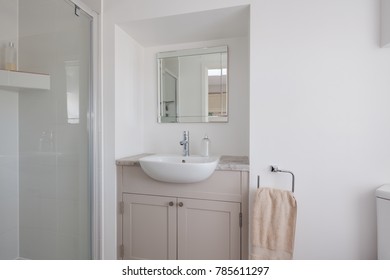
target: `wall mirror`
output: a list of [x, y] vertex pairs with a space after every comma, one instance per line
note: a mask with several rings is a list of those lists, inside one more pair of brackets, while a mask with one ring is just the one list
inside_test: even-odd
[[228, 50], [227, 46], [216, 47], [163, 52], [157, 54], [158, 70], [158, 122], [163, 123], [211, 122], [228, 122]]

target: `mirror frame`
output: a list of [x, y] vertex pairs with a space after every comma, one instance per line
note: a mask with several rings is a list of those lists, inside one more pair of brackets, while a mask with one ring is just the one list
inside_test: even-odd
[[[158, 74], [157, 78], [158, 82], [157, 101], [157, 122], [160, 123], [227, 123], [229, 116], [229, 56], [228, 47], [226, 44], [225, 46], [209, 47], [205, 47], [199, 48], [169, 51], [157, 53], [157, 64]], [[176, 122], [163, 122], [162, 120], [161, 103], [163, 102], [162, 98], [161, 79], [161, 59], [166, 58], [176, 58], [188, 56], [204, 55], [209, 54], [215, 54], [218, 53], [226, 53], [226, 65], [227, 69], [226, 82], [226, 115], [212, 116], [176, 116]], [[185, 121], [185, 118], [198, 119], [196, 120]]]

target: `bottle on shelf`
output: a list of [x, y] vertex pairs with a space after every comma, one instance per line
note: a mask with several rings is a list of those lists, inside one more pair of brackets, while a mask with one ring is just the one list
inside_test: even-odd
[[15, 46], [13, 42], [9, 42], [8, 46], [5, 49], [5, 70], [16, 71], [17, 69], [17, 52]]

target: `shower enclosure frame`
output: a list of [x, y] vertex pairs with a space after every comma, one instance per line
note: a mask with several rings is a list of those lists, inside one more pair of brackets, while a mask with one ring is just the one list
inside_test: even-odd
[[89, 102], [90, 102], [89, 121], [90, 139], [89, 156], [90, 168], [89, 166], [90, 190], [90, 199], [91, 203], [90, 207], [91, 213], [90, 221], [91, 225], [91, 259], [102, 259], [102, 246], [101, 242], [102, 222], [101, 203], [102, 199], [101, 195], [102, 173], [102, 143], [101, 132], [102, 122], [101, 117], [102, 107], [100, 89], [100, 61], [99, 59], [100, 55], [99, 40], [100, 19], [98, 13], [79, 0], [64, 0], [73, 4], [79, 8], [92, 18], [91, 35], [91, 63], [90, 68], [91, 74], [90, 89], [91, 87]]

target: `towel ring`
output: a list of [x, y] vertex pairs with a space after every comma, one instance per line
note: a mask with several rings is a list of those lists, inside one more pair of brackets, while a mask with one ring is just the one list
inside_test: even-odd
[[[275, 172], [288, 173], [292, 175], [292, 191], [294, 194], [295, 184], [295, 176], [292, 171], [278, 169], [278, 167], [276, 166], [271, 166], [271, 172]], [[259, 178], [258, 176], [258, 180], [259, 182]]]

